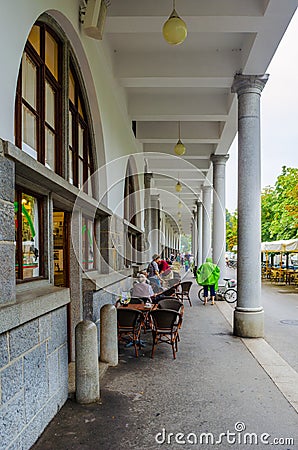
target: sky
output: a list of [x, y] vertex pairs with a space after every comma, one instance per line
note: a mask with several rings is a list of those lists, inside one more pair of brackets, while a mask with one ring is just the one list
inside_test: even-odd
[[[298, 167], [298, 46], [297, 42], [298, 28], [298, 12], [297, 10], [266, 72], [270, 75], [261, 97], [261, 161], [262, 165], [261, 180], [262, 189], [269, 185], [273, 186], [284, 165], [288, 167]], [[230, 157], [226, 166], [226, 207], [231, 212], [237, 209], [237, 136], [229, 151]]]

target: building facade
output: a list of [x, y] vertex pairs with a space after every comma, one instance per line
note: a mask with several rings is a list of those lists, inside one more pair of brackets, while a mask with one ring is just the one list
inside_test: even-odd
[[[186, 103], [180, 102], [182, 91], [178, 95], [177, 105], [171, 101], [167, 106], [159, 99], [153, 105], [151, 97], [138, 103], [138, 94], [144, 87], [146, 76], [153, 76], [143, 54], [132, 77], [129, 71], [135, 62], [134, 56], [139, 50], [136, 40], [129, 41], [132, 49], [123, 63], [120, 46], [113, 41], [117, 15], [120, 10], [125, 22], [119, 21], [115, 34], [130, 33], [124, 17], [133, 18], [137, 11], [134, 0], [127, 4], [135, 13], [123, 12], [123, 0], [101, 1], [15, 0], [3, 6], [0, 46], [2, 69], [0, 73], [0, 323], [0, 442], [3, 449], [29, 449], [67, 399], [69, 365], [75, 362], [75, 327], [84, 319], [93, 320], [100, 331], [100, 308], [107, 303], [114, 304], [121, 291], [128, 290], [134, 273], [144, 267], [153, 253], [162, 251], [164, 256], [179, 252], [181, 233], [192, 234], [194, 257], [198, 263], [214, 249], [218, 261], [222, 261], [224, 245], [224, 168], [227, 152], [237, 127], [233, 130], [230, 140], [226, 138], [224, 122], [231, 113], [235, 123], [237, 97], [241, 97], [244, 88], [238, 79], [234, 81], [235, 67], [231, 61], [229, 77], [221, 74], [225, 89], [235, 90], [219, 102], [221, 110], [211, 120], [210, 104], [196, 106], [187, 93]], [[200, 166], [189, 165], [189, 160], [157, 154], [154, 146], [174, 143], [176, 139], [177, 106], [181, 107], [189, 125], [181, 128], [188, 136], [190, 146], [196, 144], [194, 159]], [[107, 10], [107, 32], [109, 39], [99, 39], [86, 31], [87, 9], [101, 3]], [[277, 44], [298, 4], [294, 1], [287, 1], [280, 22], [282, 26], [275, 39]], [[155, 77], [156, 86], [155, 96], [172, 81], [162, 70]], [[150, 11], [151, 6], [142, 1], [142, 7], [153, 20], [152, 25], [155, 34], [163, 13]], [[215, 82], [214, 73], [200, 74], [199, 84], [189, 73], [188, 80], [201, 90], [208, 77], [211, 84]], [[256, 5], [267, 3], [268, 8], [257, 8], [259, 16], [265, 17], [272, 2], [250, 2], [252, 17]], [[216, 220], [212, 235], [211, 192], [212, 186], [218, 200], [214, 200]], [[171, 136], [165, 137], [161, 128], [152, 128], [155, 120], [163, 120]], [[157, 56], [159, 67], [163, 67], [160, 49], [153, 45], [148, 54]], [[177, 181], [189, 188], [189, 192], [181, 194], [173, 189]], [[205, 130], [194, 123], [204, 112]], [[259, 80], [259, 84], [251, 82], [247, 89], [262, 89], [264, 82]], [[241, 322], [250, 303], [237, 312]], [[244, 257], [247, 240], [244, 233], [242, 246]], [[145, 33], [149, 21], [140, 21]], [[185, 49], [188, 56], [194, 53], [191, 47]], [[173, 60], [165, 59], [173, 71]], [[247, 178], [246, 189], [254, 182]], [[130, 98], [130, 87], [136, 89]], [[170, 196], [168, 186], [174, 191]]]

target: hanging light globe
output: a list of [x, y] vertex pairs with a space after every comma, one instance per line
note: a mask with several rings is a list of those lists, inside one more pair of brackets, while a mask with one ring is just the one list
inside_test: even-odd
[[180, 182], [178, 181], [175, 187], [176, 191], [177, 192], [181, 192], [182, 190], [182, 186]]
[[170, 16], [163, 26], [163, 30], [162, 30], [164, 38], [169, 44], [174, 45], [179, 45], [184, 41], [187, 36], [187, 28], [185, 23], [178, 15], [176, 11], [174, 5], [173, 1], [173, 10]]
[[177, 143], [174, 148], [174, 151], [176, 155], [181, 156], [185, 154], [186, 149], [184, 145], [180, 139], [179, 139]]
[[181, 218], [182, 214], [181, 216], [181, 212], [178, 212], [177, 214], [178, 218]]
[[182, 208], [182, 203], [180, 199], [178, 203], [178, 208]]

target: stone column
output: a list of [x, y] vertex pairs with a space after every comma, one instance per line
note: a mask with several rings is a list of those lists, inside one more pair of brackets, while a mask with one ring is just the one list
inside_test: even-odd
[[219, 284], [224, 286], [225, 270], [226, 231], [226, 208], [225, 185], [225, 173], [226, 163], [229, 157], [228, 155], [211, 155], [211, 160], [213, 164], [213, 219], [212, 224], [213, 232], [212, 236], [213, 262], [219, 266], [221, 274]]
[[196, 260], [197, 250], [197, 213], [198, 212], [194, 211], [193, 216], [191, 220], [191, 231], [192, 249], [192, 254]]
[[153, 176], [152, 173], [146, 173], [148, 172], [144, 173], [144, 186], [145, 190], [144, 195], [144, 228], [145, 234], [144, 238], [145, 250], [144, 255], [144, 260], [143, 262], [150, 260], [152, 251], [151, 251], [150, 247], [149, 236], [151, 229], [151, 192], [150, 194], [151, 186], [151, 180]]
[[150, 248], [151, 252], [149, 259], [151, 259], [152, 255], [155, 253], [159, 253], [160, 249], [160, 205], [159, 194], [155, 194], [157, 195], [151, 195], [151, 227], [149, 235]]
[[202, 191], [203, 196], [202, 200], [203, 208], [203, 215], [202, 219], [203, 227], [202, 255], [203, 263], [207, 257], [211, 257], [212, 253], [211, 244], [211, 225], [212, 221], [211, 214], [211, 202], [212, 186], [203, 186]]
[[237, 306], [234, 313], [234, 334], [243, 337], [264, 337], [264, 326], [263, 309], [261, 305], [261, 216], [260, 200], [261, 188], [260, 174], [261, 170], [260, 155], [260, 101], [261, 93], [268, 79], [268, 74], [258, 76], [248, 75], [235, 75], [232, 89], [238, 96], [238, 250], [237, 265], [238, 297]]
[[70, 292], [71, 302], [68, 311], [69, 317], [70, 339], [69, 346], [70, 360], [75, 362], [75, 331], [76, 325], [83, 319], [83, 296], [82, 273], [82, 214], [80, 209], [76, 209], [72, 212], [71, 223], [71, 243], [69, 252], [70, 266], [69, 270], [70, 272]]
[[202, 203], [201, 201], [197, 201], [197, 247], [196, 264], [199, 268], [203, 261], [202, 258]]

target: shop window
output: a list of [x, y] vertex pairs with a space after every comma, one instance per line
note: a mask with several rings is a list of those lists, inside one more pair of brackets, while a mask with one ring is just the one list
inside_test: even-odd
[[20, 191], [16, 191], [15, 196], [14, 208], [15, 210], [15, 242], [16, 248], [15, 265], [16, 277], [17, 281], [31, 279], [38, 277], [43, 276], [42, 257], [41, 253], [42, 245], [41, 239], [42, 221], [42, 200], [32, 195]]
[[82, 263], [84, 271], [93, 270], [95, 267], [95, 259], [94, 254], [95, 244], [94, 221], [87, 218], [83, 216], [82, 235]]

